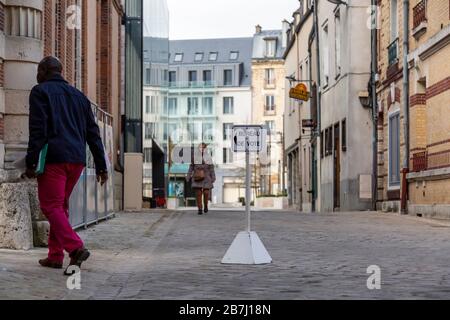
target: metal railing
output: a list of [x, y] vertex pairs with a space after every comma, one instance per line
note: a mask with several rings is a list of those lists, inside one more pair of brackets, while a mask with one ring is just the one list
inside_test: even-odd
[[413, 27], [414, 29], [418, 27], [422, 22], [426, 22], [427, 20], [427, 0], [421, 0], [413, 9]]
[[96, 182], [96, 174], [93, 156], [87, 147], [87, 164], [80, 179], [75, 187], [70, 200], [70, 222], [73, 228], [86, 228], [91, 225], [114, 216], [114, 169], [112, 164], [114, 155], [114, 145], [113, 116], [97, 106], [93, 104], [92, 109], [100, 129], [100, 133], [104, 146], [107, 165], [110, 176], [108, 182], [102, 187]]
[[428, 166], [428, 160], [427, 153], [425, 150], [424, 152], [420, 152], [416, 153], [413, 155], [412, 164], [412, 171], [414, 172], [418, 172], [427, 170]]

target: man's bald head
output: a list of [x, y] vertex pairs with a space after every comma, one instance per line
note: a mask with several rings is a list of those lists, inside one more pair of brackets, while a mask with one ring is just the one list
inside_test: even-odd
[[43, 59], [39, 64], [38, 68], [37, 79], [38, 83], [41, 83], [46, 81], [56, 75], [60, 75], [62, 74], [62, 70], [63, 68], [61, 63], [58, 58], [52, 56], [48, 56]]

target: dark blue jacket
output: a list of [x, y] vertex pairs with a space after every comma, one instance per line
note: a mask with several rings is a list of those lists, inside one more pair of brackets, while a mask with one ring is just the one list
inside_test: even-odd
[[86, 96], [78, 90], [70, 85], [60, 76], [54, 76], [49, 80], [38, 85], [33, 88], [30, 95], [30, 105], [29, 128], [30, 136], [26, 163], [28, 168], [37, 168], [39, 153], [48, 142], [48, 150], [46, 163], [57, 163], [86, 164], [86, 142], [94, 157], [97, 174], [107, 171], [104, 148], [100, 135], [99, 127], [96, 123], [90, 102]]

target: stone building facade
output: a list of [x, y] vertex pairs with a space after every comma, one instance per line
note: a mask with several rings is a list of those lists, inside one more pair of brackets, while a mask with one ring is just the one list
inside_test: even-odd
[[409, 68], [410, 152], [410, 172], [408, 176], [408, 213], [414, 215], [450, 219], [450, 73], [450, 1], [412, 0], [410, 4], [410, 29], [408, 62]]
[[[28, 98], [30, 90], [36, 83], [36, 72], [38, 63], [45, 55], [56, 55], [64, 65], [63, 75], [69, 82], [84, 91], [91, 101], [114, 117], [114, 150], [120, 150], [120, 125], [122, 84], [121, 65], [123, 44], [121, 36], [123, 8], [123, 1], [115, 0], [100, 0], [96, 1], [80, 0], [24, 0], [20, 1], [0, 0], [0, 194], [0, 247], [19, 249], [27, 249], [33, 246], [32, 230], [46, 230], [37, 202], [34, 184], [21, 181], [19, 172], [12, 163], [25, 155], [28, 142]], [[117, 158], [113, 156], [115, 168], [120, 170], [120, 164]], [[40, 245], [38, 237], [35, 236], [34, 242]], [[120, 181], [120, 174], [114, 175]]]
[[287, 44], [286, 37], [287, 35], [280, 30], [264, 30], [259, 26], [257, 26], [253, 41], [252, 68], [252, 123], [266, 127], [268, 131], [268, 137], [267, 141], [269, 145], [268, 151], [264, 161], [258, 163], [256, 169], [260, 195], [281, 195], [284, 191], [284, 169], [283, 171], [284, 163], [283, 136], [284, 126], [283, 119], [285, 99], [285, 69], [283, 55]]
[[396, 0], [385, 0], [379, 2], [379, 12], [381, 24], [378, 35], [378, 64], [379, 80], [377, 86], [377, 93], [379, 112], [378, 119], [378, 207], [384, 211], [400, 211], [400, 205], [402, 185], [402, 170], [404, 162], [405, 138], [403, 88], [403, 70], [402, 59], [404, 50], [403, 45], [403, 2]]
[[313, 21], [312, 8], [311, 4], [306, 1], [301, 1], [299, 9], [293, 13], [293, 20], [289, 25], [287, 32], [287, 48], [284, 55], [286, 62], [286, 76], [298, 81], [285, 80], [286, 92], [286, 101], [284, 115], [285, 129], [285, 145], [288, 171], [287, 184], [289, 202], [291, 206], [304, 212], [311, 212], [313, 209], [312, 203], [313, 199], [312, 188], [312, 150], [311, 146], [312, 134], [312, 128], [307, 128], [302, 126], [303, 120], [312, 119], [311, 106], [311, 99], [308, 101], [299, 101], [289, 97], [289, 90], [297, 85], [299, 80], [307, 86], [309, 93], [313, 91], [313, 84], [311, 75], [312, 65], [311, 66], [310, 36], [313, 29]]

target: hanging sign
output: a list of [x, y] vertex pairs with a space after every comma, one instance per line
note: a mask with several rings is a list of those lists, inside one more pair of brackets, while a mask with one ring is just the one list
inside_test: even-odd
[[309, 93], [306, 85], [302, 83], [301, 83], [296, 86], [296, 87], [291, 89], [289, 93], [290, 98], [303, 101], [308, 101], [310, 96], [310, 93]]

